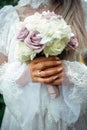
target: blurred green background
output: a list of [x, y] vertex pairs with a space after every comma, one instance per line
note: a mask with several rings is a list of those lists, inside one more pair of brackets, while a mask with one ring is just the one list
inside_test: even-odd
[[2, 95], [0, 93], [0, 127], [1, 125], [1, 124], [4, 112], [5, 108], [5, 106]]
[[13, 5], [13, 6], [17, 4], [18, 0], [0, 0], [0, 8], [1, 8], [5, 5]]

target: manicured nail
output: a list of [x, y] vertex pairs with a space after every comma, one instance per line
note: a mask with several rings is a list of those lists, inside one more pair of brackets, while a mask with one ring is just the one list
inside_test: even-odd
[[54, 80], [58, 78], [58, 76], [54, 76], [53, 78]]
[[57, 61], [57, 64], [61, 64], [61, 61]]
[[59, 69], [58, 67], [58, 72], [62, 70], [63, 68], [61, 66]]

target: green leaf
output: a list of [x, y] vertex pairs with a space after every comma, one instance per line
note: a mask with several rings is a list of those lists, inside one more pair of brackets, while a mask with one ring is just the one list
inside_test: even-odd
[[5, 109], [5, 105], [4, 100], [2, 95], [0, 93], [0, 128], [1, 126], [1, 125], [4, 113]]

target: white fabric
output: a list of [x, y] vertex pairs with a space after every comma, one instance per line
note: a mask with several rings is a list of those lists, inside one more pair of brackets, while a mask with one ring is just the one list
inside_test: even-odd
[[48, 5], [50, 1], [51, 0], [19, 0], [18, 5], [19, 6], [24, 6], [29, 5], [34, 8], [38, 8], [41, 4], [45, 4]]
[[[3, 18], [3, 27], [1, 23], [0, 25], [1, 31], [0, 37], [0, 41], [2, 38], [2, 41], [0, 45], [0, 51], [8, 55], [8, 63], [4, 63], [6, 64], [0, 66], [0, 92], [3, 94], [6, 105], [6, 109], [3, 121], [1, 130], [69, 130], [67, 129], [74, 130], [83, 130], [82, 127], [83, 126], [85, 130], [87, 130], [86, 119], [84, 115], [87, 102], [87, 67], [84, 65], [80, 63], [76, 62], [63, 61], [63, 62], [65, 69], [65, 75], [63, 84], [60, 87], [60, 95], [58, 98], [54, 99], [50, 99], [46, 86], [43, 84], [37, 83], [33, 83], [31, 80], [30, 75], [28, 76], [29, 75], [25, 72], [28, 72], [28, 68], [27, 64], [22, 64], [18, 62], [17, 62], [15, 57], [14, 52], [16, 41], [16, 24], [19, 23], [19, 18], [17, 13], [13, 7], [12, 6], [8, 6], [3, 8], [0, 13], [1, 13], [0, 22], [1, 22]], [[4, 38], [5, 34], [9, 34], [5, 36], [7, 40], [3, 41], [3, 36]], [[4, 30], [6, 31], [2, 31], [2, 27]], [[81, 127], [81, 123], [82, 121], [82, 125]], [[7, 48], [9, 49], [4, 49]]]
[[[10, 34], [10, 30], [13, 31], [14, 31], [12, 27], [13, 22], [14, 20], [14, 23], [19, 19], [17, 15], [16, 13], [15, 15], [15, 11], [13, 7], [11, 6], [6, 6], [0, 10], [0, 52], [5, 53], [3, 54], [8, 55], [8, 53], [10, 45], [9, 46], [11, 35]], [[15, 33], [11, 34], [14, 35], [14, 34]], [[9, 9], [10, 7], [10, 11]], [[10, 19], [11, 18], [13, 19]]]

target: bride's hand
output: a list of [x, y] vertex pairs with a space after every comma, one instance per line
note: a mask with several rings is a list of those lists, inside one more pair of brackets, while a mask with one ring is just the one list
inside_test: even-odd
[[38, 82], [47, 84], [56, 85], [60, 85], [62, 83], [63, 77], [63, 67], [62, 63], [60, 59], [56, 57], [47, 57], [49, 58], [43, 57], [39, 57], [41, 58], [37, 58], [30, 62], [29, 67], [30, 67], [31, 77], [33, 82]]

